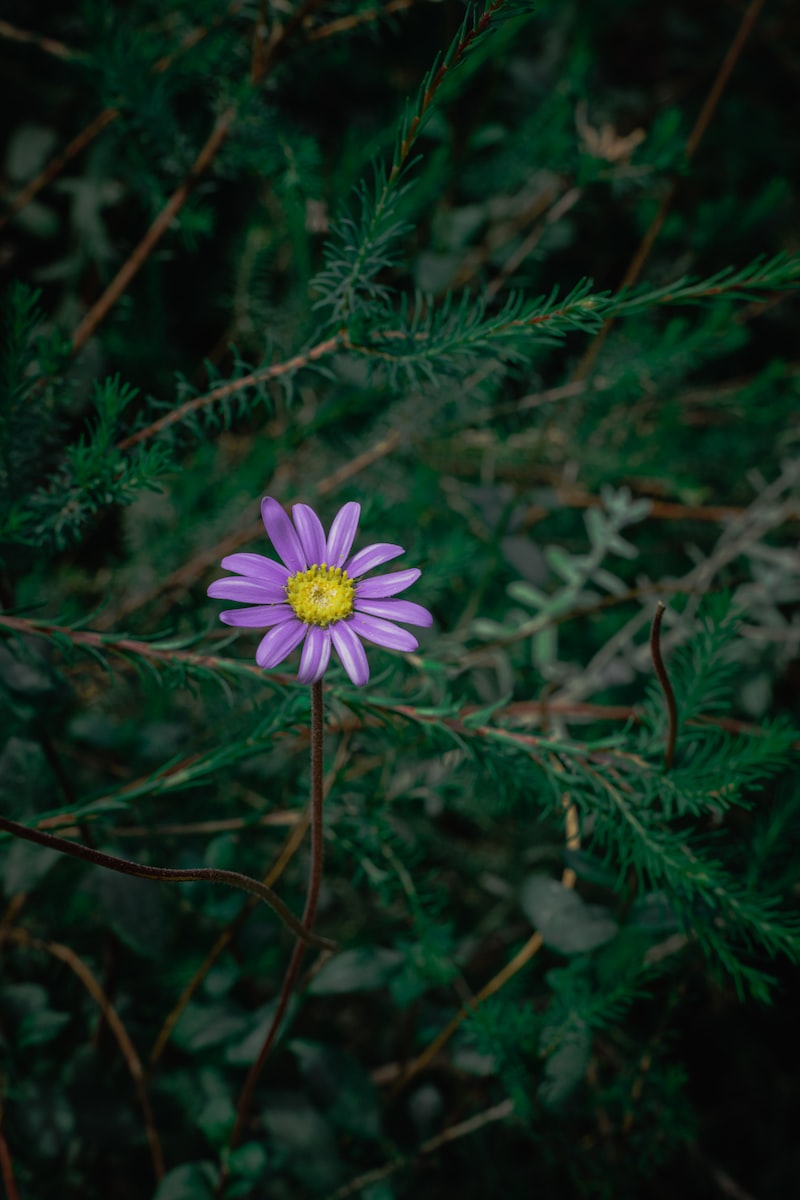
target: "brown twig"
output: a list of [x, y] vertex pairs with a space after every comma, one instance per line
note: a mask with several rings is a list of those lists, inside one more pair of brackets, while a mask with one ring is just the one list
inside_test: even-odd
[[78, 353], [96, 330], [122, 295], [177, 216], [199, 181], [212, 164], [228, 135], [236, 115], [236, 109], [230, 105], [217, 119], [210, 134], [194, 162], [186, 178], [176, 190], [153, 222], [145, 235], [103, 293], [85, 315], [71, 337], [73, 353]]
[[502, 266], [498, 273], [487, 286], [485, 296], [487, 300], [493, 299], [509, 279], [532, 253], [548, 229], [559, 220], [576, 204], [583, 194], [583, 188], [572, 187], [558, 198], [549, 210], [515, 249]]
[[[751, 0], [738, 29], [724, 57], [693, 128], [688, 137], [684, 151], [687, 162], [691, 161], [708, 128], [725, 87], [751, 33], [765, 0]], [[619, 287], [623, 289], [631, 286], [636, 282], [666, 219], [678, 188], [678, 180], [674, 179], [664, 194], [660, 206], [627, 268]], [[592, 341], [573, 374], [574, 381], [588, 377], [616, 318], [610, 317], [605, 322], [600, 332]]]
[[669, 771], [673, 761], [677, 735], [678, 721], [677, 706], [673, 689], [666, 670], [661, 653], [661, 625], [666, 606], [659, 600], [651, 627], [650, 644], [651, 655], [655, 671], [664, 694], [668, 712], [668, 734], [664, 757], [664, 771]]
[[307, 41], [312, 42], [346, 32], [362, 24], [411, 8], [418, 0], [390, 0], [387, 4], [382, 7], [360, 11], [328, 22], [309, 32]]
[[84, 56], [60, 41], [38, 33], [21, 29], [4, 20], [0, 20], [0, 36], [20, 43], [33, 45], [49, 55], [69, 61], [79, 59]]
[[43, 951], [65, 963], [81, 981], [86, 989], [99, 1006], [102, 1014], [115, 1038], [132, 1077], [142, 1111], [156, 1180], [160, 1181], [164, 1174], [164, 1160], [151, 1109], [144, 1071], [138, 1054], [121, 1019], [91, 970], [71, 948], [59, 943], [43, 941], [30, 936], [25, 930], [18, 928], [0, 931], [0, 940], [8, 941], [29, 949]]
[[315, 11], [322, 6], [325, 0], [305, 0], [288, 20], [285, 25], [275, 28], [272, 36], [268, 39], [259, 63], [260, 71], [259, 82], [265, 76], [277, 54], [302, 26]]
[[498, 1104], [474, 1116], [447, 1128], [437, 1135], [421, 1144], [414, 1155], [392, 1159], [384, 1165], [362, 1174], [336, 1190], [328, 1196], [325, 1200], [344, 1200], [359, 1193], [372, 1184], [379, 1182], [414, 1162], [416, 1158], [435, 1152], [451, 1142], [472, 1134], [489, 1124], [506, 1119], [514, 1113], [514, 1104], [512, 1100], [506, 1099]]
[[[228, 136], [237, 115], [237, 107], [231, 104], [217, 119], [207, 139], [185, 179], [172, 195], [137, 246], [104, 292], [86, 314], [74, 332], [72, 339], [73, 353], [77, 353], [86, 343], [122, 295], [179, 213], [199, 181], [210, 167]], [[271, 39], [258, 60], [258, 78], [253, 82], [261, 84], [278, 51], [301, 24], [305, 17], [318, 6], [321, 0], [306, 0], [276, 38]]]
[[307, 351], [294, 356], [286, 361], [274, 364], [218, 386], [210, 392], [186, 402], [148, 426], [121, 440], [116, 447], [120, 450], [126, 450], [160, 433], [165, 429], [216, 402], [249, 387], [254, 387], [298, 370], [336, 351], [345, 343], [344, 335], [340, 333], [318, 343]]
[[93, 141], [104, 128], [118, 118], [121, 110], [109, 107], [103, 110], [57, 155], [31, 180], [22, 189], [8, 204], [4, 213], [0, 214], [0, 230], [4, 227], [10, 219], [28, 205], [42, 189], [60, 174], [69, 161], [75, 157]]
[[241, 830], [249, 830], [259, 827], [289, 827], [293, 828], [302, 823], [302, 815], [292, 810], [284, 810], [276, 813], [266, 813], [256, 818], [239, 817], [184, 823], [166, 824], [154, 826], [116, 826], [109, 829], [109, 835], [115, 838], [122, 837], [177, 836], [181, 837], [194, 835], [205, 836], [212, 834]]

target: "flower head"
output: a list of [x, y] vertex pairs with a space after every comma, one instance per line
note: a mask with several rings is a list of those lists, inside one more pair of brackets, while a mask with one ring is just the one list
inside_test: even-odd
[[266, 497], [260, 506], [264, 525], [281, 562], [253, 553], [236, 553], [223, 559], [221, 566], [237, 574], [213, 582], [207, 591], [210, 597], [247, 602], [254, 606], [221, 612], [220, 619], [227, 625], [256, 628], [270, 627], [257, 648], [256, 661], [263, 669], [273, 668], [303, 643], [298, 675], [300, 682], [312, 684], [323, 677], [334, 649], [352, 682], [360, 687], [369, 680], [369, 667], [362, 639], [393, 650], [412, 651], [419, 646], [415, 636], [393, 622], [430, 627], [433, 619], [427, 610], [414, 602], [393, 598], [417, 581], [421, 572], [416, 568], [363, 578], [368, 572], [405, 552], [401, 546], [379, 542], [350, 555], [361, 510], [357, 502], [346, 503], [337, 514], [326, 538], [321, 522], [312, 509], [303, 503], [292, 506], [293, 523], [276, 500]]

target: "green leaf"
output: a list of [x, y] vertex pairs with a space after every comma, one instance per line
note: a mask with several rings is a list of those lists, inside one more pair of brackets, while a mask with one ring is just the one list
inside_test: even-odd
[[154, 1195], [152, 1200], [214, 1200], [214, 1191], [217, 1181], [217, 1170], [210, 1162], [195, 1162], [181, 1165], [173, 1169], [162, 1179]]
[[44, 879], [54, 865], [64, 857], [60, 852], [36, 845], [18, 838], [7, 849], [2, 872], [4, 893], [8, 898], [19, 893], [32, 893]]
[[18, 1028], [15, 1043], [20, 1048], [35, 1045], [40, 1045], [53, 1040], [70, 1021], [72, 1016], [68, 1013], [45, 1010], [44, 1011], [28, 1013], [23, 1018]]
[[267, 1152], [264, 1146], [258, 1142], [251, 1141], [240, 1146], [231, 1153], [228, 1163], [230, 1171], [233, 1176], [252, 1183], [257, 1181], [266, 1169], [269, 1160]]
[[237, 1037], [242, 1037], [252, 1026], [253, 1016], [241, 1013], [238, 1009], [225, 1002], [208, 1004], [192, 1001], [184, 1008], [172, 1038], [178, 1045], [191, 1052], [206, 1050]]
[[609, 941], [617, 932], [617, 924], [605, 908], [585, 903], [575, 891], [564, 887], [557, 881], [542, 875], [533, 875], [523, 885], [521, 900], [523, 910], [540, 933], [546, 945], [565, 954], [585, 953]]
[[157, 959], [161, 955], [169, 937], [172, 922], [166, 894], [167, 886], [154, 881], [131, 878], [99, 867], [93, 873], [87, 888], [100, 903], [105, 921], [123, 942], [136, 953], [146, 958]]
[[344, 951], [328, 961], [312, 982], [308, 990], [311, 995], [325, 995], [375, 991], [387, 986], [391, 978], [403, 963], [403, 955], [393, 949], [378, 947], [360, 947]]
[[583, 1025], [569, 1030], [560, 1046], [547, 1059], [545, 1069], [545, 1077], [538, 1089], [538, 1097], [546, 1109], [553, 1111], [561, 1109], [571, 1095], [584, 1078], [591, 1053], [591, 1033], [587, 1026]]
[[342, 1166], [333, 1132], [329, 1123], [313, 1108], [305, 1097], [296, 1093], [272, 1094], [269, 1107], [262, 1110], [262, 1120], [269, 1133], [272, 1146], [282, 1157], [288, 1170], [304, 1185], [314, 1192], [323, 1192], [336, 1186], [341, 1177]]
[[336, 1127], [358, 1137], [377, 1141], [381, 1133], [381, 1104], [379, 1095], [367, 1072], [353, 1056], [338, 1048], [311, 1041], [296, 1039], [287, 1046], [295, 1055], [307, 1081], [313, 1097]]
[[629, 911], [626, 924], [642, 932], [657, 935], [674, 932], [683, 927], [666, 892], [658, 891], [637, 897]]
[[579, 878], [596, 886], [611, 889], [615, 888], [618, 878], [618, 872], [605, 865], [600, 859], [585, 850], [574, 850], [566, 849], [563, 854], [563, 859], [565, 866], [575, 871]]

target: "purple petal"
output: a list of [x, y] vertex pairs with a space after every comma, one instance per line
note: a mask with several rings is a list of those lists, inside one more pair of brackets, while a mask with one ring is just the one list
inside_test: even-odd
[[358, 636], [378, 645], [389, 649], [409, 652], [418, 649], [418, 641], [411, 633], [381, 618], [354, 613], [348, 620], [348, 625]]
[[365, 580], [358, 584], [356, 590], [356, 597], [373, 598], [389, 597], [406, 589], [418, 579], [421, 573], [419, 569], [409, 569], [402, 571], [390, 573]]
[[329, 627], [333, 645], [351, 681], [357, 686], [362, 686], [366, 684], [369, 678], [369, 666], [364, 648], [356, 635], [345, 621], [339, 621]]
[[253, 628], [263, 628], [285, 622], [295, 617], [295, 613], [288, 604], [245, 608], [241, 609], [224, 611], [219, 614], [220, 619], [223, 623], [233, 626]]
[[433, 618], [429, 611], [420, 605], [409, 601], [389, 599], [385, 600], [362, 600], [357, 596], [355, 601], [356, 611], [361, 612], [374, 616], [419, 626], [432, 626]]
[[316, 513], [308, 506], [304, 504], [293, 505], [292, 513], [294, 521], [305, 555], [308, 565], [320, 564], [325, 561], [326, 541], [323, 527]]
[[248, 578], [234, 576], [216, 580], [209, 587], [207, 593], [209, 597], [261, 604], [280, 604], [286, 602], [286, 589], [282, 585], [265, 581], [261, 582], [256, 582]]
[[345, 568], [351, 578], [357, 578], [376, 567], [404, 553], [404, 549], [398, 545], [386, 543], [379, 543], [368, 546], [357, 553], [345, 564]]
[[328, 665], [331, 651], [331, 642], [329, 630], [316, 626], [311, 626], [308, 631], [301, 657], [298, 674], [298, 682], [306, 684], [312, 684], [322, 678]]
[[333, 521], [327, 543], [325, 562], [330, 566], [342, 566], [350, 551], [357, 530], [360, 511], [360, 504], [356, 502], [348, 502], [340, 510]]
[[237, 553], [223, 558], [221, 564], [223, 568], [258, 580], [272, 583], [285, 584], [289, 572], [285, 566], [259, 554], [249, 553]]
[[296, 620], [285, 622], [268, 632], [261, 641], [256, 652], [256, 661], [258, 666], [264, 669], [268, 669], [275, 666], [290, 654], [302, 640], [308, 628], [303, 622]]
[[279, 503], [272, 498], [267, 497], [262, 500], [261, 509], [262, 518], [266, 531], [281, 558], [291, 572], [295, 573], [306, 569], [307, 563], [300, 540], [290, 520]]

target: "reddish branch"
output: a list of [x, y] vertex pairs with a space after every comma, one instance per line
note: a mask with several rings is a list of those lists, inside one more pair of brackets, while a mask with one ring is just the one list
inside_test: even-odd
[[338, 334], [319, 343], [304, 353], [218, 386], [210, 392], [186, 402], [156, 421], [119, 442], [118, 449], [125, 450], [160, 433], [165, 429], [214, 403], [248, 387], [254, 387], [298, 370], [332, 353], [344, 343], [343, 335]]
[[228, 107], [217, 120], [207, 140], [197, 157], [187, 177], [175, 192], [153, 222], [145, 235], [104, 292], [86, 314], [74, 332], [72, 339], [73, 353], [77, 353], [90, 338], [122, 295], [179, 213], [199, 181], [212, 163], [228, 135], [236, 114], [235, 107]]

